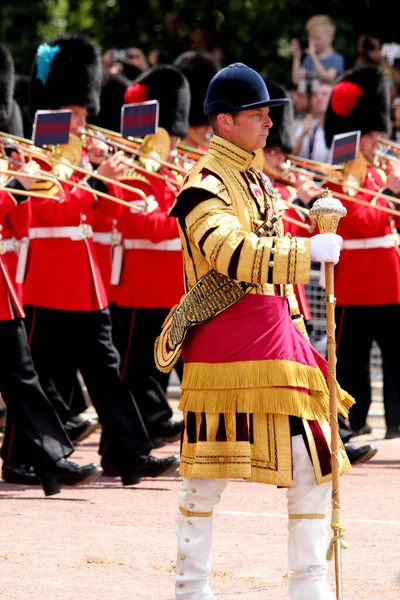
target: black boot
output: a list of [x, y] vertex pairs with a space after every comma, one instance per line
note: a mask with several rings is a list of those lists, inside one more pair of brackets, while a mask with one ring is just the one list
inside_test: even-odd
[[344, 446], [348, 457], [351, 464], [354, 465], [364, 463], [370, 460], [377, 452], [377, 447], [373, 444], [367, 444], [357, 447], [347, 442]]
[[62, 458], [57, 461], [46, 471], [40, 473], [40, 481], [46, 496], [50, 496], [59, 493], [61, 486], [68, 486], [73, 487], [90, 483], [99, 477], [102, 472], [102, 468], [95, 463], [90, 463], [86, 465], [82, 466]]
[[3, 462], [2, 469], [2, 477], [3, 481], [7, 483], [29, 485], [40, 485], [40, 479], [37, 475], [33, 467], [28, 465], [21, 465], [17, 467], [7, 464]]
[[71, 441], [75, 444], [79, 443], [85, 439], [98, 428], [98, 421], [88, 418], [86, 419], [74, 417], [74, 418], [70, 420], [65, 423], [64, 427]]
[[179, 440], [181, 436], [183, 421], [173, 421], [171, 418], [170, 420], [163, 422], [153, 426], [149, 426], [149, 435], [151, 439], [152, 444], [154, 448], [159, 448], [169, 443]]
[[400, 437], [400, 426], [388, 426], [386, 432], [384, 440], [385, 439], [392, 439]]
[[128, 486], [138, 484], [143, 477], [156, 478], [174, 471], [179, 467], [180, 462], [179, 457], [174, 455], [164, 458], [158, 458], [148, 454], [143, 456], [138, 456], [135, 460], [128, 464], [111, 464], [102, 458], [102, 466], [105, 470], [105, 474], [109, 476], [120, 476], [124, 486]]

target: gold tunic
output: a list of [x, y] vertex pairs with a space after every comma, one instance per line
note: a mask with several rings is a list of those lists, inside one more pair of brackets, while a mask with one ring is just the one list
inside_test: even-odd
[[[321, 468], [312, 431], [307, 421], [318, 420], [318, 428], [329, 451], [330, 431], [328, 420], [329, 395], [325, 380], [319, 369], [286, 361], [265, 361], [265, 365], [247, 363], [250, 372], [244, 374], [245, 380], [252, 380], [251, 369], [256, 373], [265, 368], [271, 387], [245, 390], [241, 409], [235, 408], [227, 390], [225, 408], [220, 397], [207, 382], [217, 380], [220, 372], [226, 373], [230, 365], [185, 363], [180, 407], [184, 413], [185, 427], [182, 446], [180, 473], [187, 478], [212, 477], [242, 478], [288, 487], [292, 486], [291, 444], [289, 415], [302, 417], [318, 484], [332, 476]], [[210, 143], [209, 152], [190, 170], [170, 214], [177, 217], [184, 258], [186, 286], [188, 290], [211, 269], [238, 280], [253, 284], [250, 294], [274, 296], [278, 293], [288, 298], [291, 315], [299, 313], [293, 290], [293, 283], [308, 283], [310, 271], [310, 239], [284, 236], [281, 219], [273, 228], [273, 236], [259, 237], [255, 233], [263, 222], [269, 221], [277, 214], [275, 193], [268, 178], [251, 167], [255, 156], [215, 135]], [[338, 387], [339, 409], [345, 416], [354, 400]], [[309, 398], [306, 394], [278, 387], [287, 385], [315, 389], [315, 397]], [[351, 466], [341, 445], [341, 472], [347, 472]], [[295, 323], [307, 334], [301, 319], [296, 319]], [[201, 193], [201, 201], [190, 203]], [[304, 397], [304, 406], [297, 400]]]

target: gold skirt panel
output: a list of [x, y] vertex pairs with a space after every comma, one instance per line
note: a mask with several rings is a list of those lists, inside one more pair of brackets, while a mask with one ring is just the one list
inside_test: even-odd
[[[293, 483], [292, 468], [291, 435], [288, 416], [258, 413], [204, 413], [184, 412], [184, 429], [182, 437], [180, 475], [187, 478], [223, 478], [234, 479], [239, 478], [261, 483], [270, 484], [281, 487], [291, 487]], [[325, 455], [325, 466], [322, 465], [314, 436], [307, 420], [303, 419], [306, 440], [313, 465], [317, 484], [330, 480], [332, 474], [327, 472]], [[352, 469], [341, 441], [339, 455], [341, 476]], [[328, 421], [317, 421], [325, 441], [330, 454], [330, 427]]]

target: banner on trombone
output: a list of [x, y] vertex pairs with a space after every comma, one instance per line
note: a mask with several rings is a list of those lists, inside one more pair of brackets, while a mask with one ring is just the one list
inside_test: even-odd
[[348, 133], [338, 134], [333, 137], [330, 152], [330, 157], [329, 161], [332, 165], [346, 163], [355, 158], [358, 152], [361, 131], [353, 131]]
[[33, 126], [32, 137], [33, 144], [36, 146], [55, 145], [68, 143], [72, 116], [72, 111], [67, 109], [60, 110], [40, 110], [36, 112]]
[[133, 137], [143, 137], [156, 132], [158, 127], [159, 113], [159, 102], [156, 100], [151, 100], [142, 103], [126, 104], [123, 105], [121, 111], [121, 135], [126, 138]]

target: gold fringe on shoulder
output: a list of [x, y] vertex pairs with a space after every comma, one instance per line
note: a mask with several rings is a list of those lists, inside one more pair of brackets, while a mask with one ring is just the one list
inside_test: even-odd
[[[205, 363], [186, 363], [182, 383], [182, 393], [179, 409], [185, 411], [220, 413], [229, 413], [242, 412], [292, 415], [311, 420], [325, 418], [329, 415], [329, 391], [324, 377], [319, 368], [285, 360], [263, 360], [232, 363], [209, 364]], [[354, 400], [338, 386], [338, 411], [346, 417]]]

